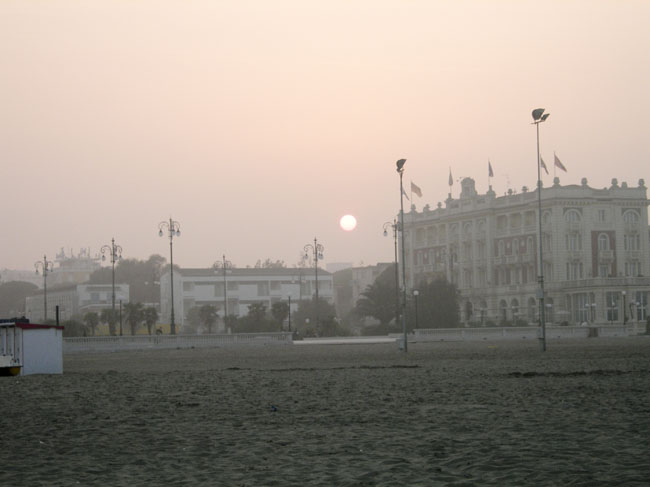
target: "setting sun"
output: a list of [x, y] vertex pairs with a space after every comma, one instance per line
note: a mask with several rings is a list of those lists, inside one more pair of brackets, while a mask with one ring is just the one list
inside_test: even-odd
[[352, 215], [347, 214], [349, 215], [344, 215], [340, 220], [340, 226], [343, 230], [347, 231], [351, 231], [355, 229], [357, 225], [357, 222], [356, 218]]

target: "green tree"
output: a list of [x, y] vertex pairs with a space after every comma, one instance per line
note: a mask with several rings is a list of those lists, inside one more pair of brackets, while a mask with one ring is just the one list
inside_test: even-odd
[[[324, 299], [319, 297], [318, 303], [315, 298], [304, 300], [299, 303], [298, 309], [292, 316], [292, 324], [294, 324], [297, 331], [303, 336], [327, 336], [323, 334], [330, 328], [324, 325], [336, 317], [336, 311], [333, 305], [328, 302]], [[317, 316], [319, 323], [316, 323]]]
[[195, 306], [188, 310], [186, 317], [184, 321], [183, 329], [182, 333], [197, 334], [201, 325], [201, 321], [200, 308]]
[[[416, 288], [419, 290], [418, 303], [418, 328], [441, 328], [456, 327], [460, 325], [460, 317], [459, 294], [457, 287], [445, 279], [439, 278], [431, 282], [423, 282]], [[414, 307], [410, 305], [409, 320], [409, 328], [413, 328], [415, 324]]]
[[209, 305], [205, 304], [199, 308], [199, 318], [200, 322], [206, 329], [208, 334], [212, 334], [212, 328], [216, 323], [218, 319], [218, 308], [213, 305]]
[[77, 337], [86, 336], [87, 332], [86, 326], [77, 318], [73, 317], [72, 319], [64, 321], [60, 324], [64, 327], [63, 332], [63, 337]]
[[266, 332], [273, 331], [273, 323], [267, 316], [267, 309], [265, 303], [257, 302], [249, 305], [248, 315], [237, 320], [236, 331], [245, 333], [250, 332]]
[[277, 323], [279, 330], [282, 330], [283, 323], [287, 318], [289, 314], [289, 304], [283, 301], [279, 301], [272, 304], [271, 310], [271, 314]]
[[113, 312], [112, 308], [106, 308], [101, 311], [100, 316], [100, 322], [108, 324], [109, 329], [109, 333], [112, 337], [116, 335], [116, 325], [119, 320], [119, 314], [117, 310]]
[[158, 313], [155, 307], [146, 307], [143, 311], [143, 319], [147, 328], [148, 334], [150, 335], [152, 334], [152, 330], [156, 324], [158, 320]]
[[143, 320], [144, 310], [143, 304], [138, 302], [132, 303], [131, 302], [124, 305], [125, 319], [131, 330], [131, 335], [135, 335], [136, 331], [140, 324]]
[[17, 281], [12, 281], [0, 284], [0, 316], [10, 318], [23, 316], [25, 312], [25, 302], [26, 298], [38, 292], [39, 287], [29, 282]]
[[88, 312], [84, 314], [83, 320], [86, 326], [86, 327], [90, 329], [93, 336], [96, 334], [96, 329], [99, 323], [100, 319], [99, 315], [95, 312]]
[[394, 264], [385, 269], [376, 279], [374, 283], [367, 287], [358, 300], [355, 307], [355, 313], [360, 316], [365, 317], [372, 317], [377, 319], [383, 327], [387, 328], [388, 324], [396, 318], [397, 292], [395, 280], [395, 269]]

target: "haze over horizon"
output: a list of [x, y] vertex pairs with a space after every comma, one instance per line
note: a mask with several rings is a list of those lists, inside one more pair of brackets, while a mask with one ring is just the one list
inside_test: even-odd
[[[612, 177], [635, 187], [642, 178], [649, 184], [650, 63], [648, 58], [650, 3], [639, 1], [457, 1], [339, 0], [215, 1], [144, 0], [136, 2], [51, 0], [47, 2], [4, 1], [0, 5], [0, 149], [3, 198], [0, 268], [31, 270], [44, 253], [52, 260], [60, 248], [97, 252], [114, 237], [126, 258], [145, 259], [154, 253], [169, 258], [169, 239], [158, 237], [158, 223], [173, 218], [181, 223], [181, 236], [174, 240], [174, 263], [182, 267], [207, 267], [224, 255], [240, 268], [268, 258], [294, 265], [315, 235], [324, 247], [324, 263], [393, 261], [392, 238], [382, 238], [382, 226], [399, 212], [399, 181], [394, 161], [406, 157], [405, 186], [412, 181], [422, 189], [423, 198], [413, 197], [418, 209], [446, 200], [450, 167], [454, 178], [453, 197], [459, 196], [459, 177], [473, 177], [480, 194], [488, 189], [488, 158], [496, 174], [490, 183], [498, 195], [536, 186], [536, 139], [530, 111], [541, 106], [552, 115], [540, 128], [541, 153], [552, 174], [544, 177], [544, 186], [552, 185], [554, 151], [569, 171], [556, 173], [562, 184], [579, 184], [584, 176], [592, 188], [610, 187]], [[359, 226], [349, 233], [339, 228], [339, 219], [347, 213], [356, 216]]]

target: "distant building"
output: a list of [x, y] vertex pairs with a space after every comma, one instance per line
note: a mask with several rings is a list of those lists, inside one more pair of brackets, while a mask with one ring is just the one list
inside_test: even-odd
[[[217, 306], [219, 316], [223, 317], [227, 306], [227, 315], [245, 316], [248, 312], [248, 305], [255, 303], [263, 303], [270, 309], [273, 303], [280, 301], [288, 302], [291, 297], [291, 311], [296, 312], [300, 301], [311, 299], [315, 294], [315, 273], [313, 268], [241, 268], [227, 269], [225, 276], [222, 269], [184, 269], [174, 270], [174, 310], [176, 323], [182, 325], [190, 309], [206, 305]], [[171, 285], [170, 272], [161, 275], [161, 315], [163, 320], [169, 320], [171, 313]], [[332, 274], [319, 268], [318, 273], [318, 297], [332, 303], [333, 299]]]
[[[51, 287], [48, 284], [47, 297], [47, 314], [48, 320], [56, 318], [56, 306], [59, 306], [59, 320], [68, 320], [75, 316], [81, 316], [87, 312], [100, 312], [104, 309], [110, 309], [112, 305], [112, 286], [108, 284], [80, 284]], [[44, 318], [44, 306], [45, 302], [43, 290], [38, 293], [26, 298], [26, 309], [25, 316], [33, 322], [42, 322]], [[116, 302], [116, 310], [120, 301], [124, 304], [129, 303], [129, 284], [116, 284], [115, 288]]]
[[339, 271], [334, 274], [334, 297], [337, 315], [342, 318], [346, 316], [355, 306], [362, 293], [367, 289], [386, 268], [390, 267], [394, 263], [378, 263], [372, 266], [354, 267], [349, 268]]
[[48, 285], [67, 284], [80, 284], [88, 281], [91, 274], [100, 268], [100, 256], [92, 256], [89, 248], [80, 250], [76, 256], [71, 249], [70, 254], [66, 255], [65, 251], [62, 247], [59, 253], [57, 253], [55, 261], [58, 265], [54, 269], [48, 276]]
[[349, 262], [334, 262], [330, 263], [326, 263], [326, 270], [329, 272], [333, 273], [349, 268], [353, 267], [353, 263]]
[[[585, 177], [580, 185], [561, 186], [557, 176], [552, 186], [542, 189], [542, 231], [546, 316], [547, 323], [621, 323], [625, 321], [645, 321], [648, 315], [648, 295], [650, 291], [650, 247], [646, 187], [642, 179], [635, 188], [613, 179], [610, 188], [598, 189], [589, 187]], [[441, 276], [458, 285], [461, 297], [461, 316], [465, 323], [484, 324], [488, 319], [497, 323], [523, 321], [534, 325], [538, 320], [538, 229], [538, 193], [523, 188], [521, 192], [498, 196], [490, 189], [484, 194], [476, 193], [474, 179], [466, 178], [461, 181], [461, 193], [458, 199], [449, 198], [435, 209], [425, 208], [420, 213], [413, 209], [405, 215], [406, 286], [412, 290], [422, 281]]]

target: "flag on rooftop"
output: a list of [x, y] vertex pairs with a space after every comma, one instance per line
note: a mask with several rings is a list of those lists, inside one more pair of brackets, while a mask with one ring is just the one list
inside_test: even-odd
[[554, 163], [557, 167], [565, 172], [567, 172], [567, 170], [566, 168], [555, 154], [554, 155]]
[[491, 163], [488, 159], [488, 177], [494, 177], [493, 169], [491, 165]]
[[545, 171], [548, 176], [549, 173], [547, 167], [544, 161], [543, 160], [540, 156], [541, 166]]
[[406, 198], [406, 199], [410, 201], [410, 200], [403, 187], [402, 188], [402, 193]]
[[453, 185], [453, 179], [451, 171], [451, 169], [449, 169], [449, 174], [448, 185], [451, 186]]
[[411, 192], [416, 194], [418, 197], [422, 197], [422, 192], [420, 188], [412, 182], [411, 183]]

